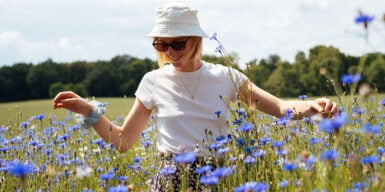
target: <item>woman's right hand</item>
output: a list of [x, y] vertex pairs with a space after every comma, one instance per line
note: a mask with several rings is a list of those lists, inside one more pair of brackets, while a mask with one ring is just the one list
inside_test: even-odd
[[64, 92], [59, 92], [55, 97], [53, 100], [53, 105], [54, 109], [61, 108], [63, 108], [79, 114], [86, 115], [86, 116], [92, 113], [93, 107], [92, 105], [87, 102], [88, 101], [84, 99], [75, 93], [71, 91], [66, 91]]

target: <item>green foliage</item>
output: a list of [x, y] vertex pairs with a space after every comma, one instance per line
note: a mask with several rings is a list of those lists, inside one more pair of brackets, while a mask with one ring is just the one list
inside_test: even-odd
[[63, 84], [59, 82], [52, 84], [51, 85], [49, 89], [49, 94], [51, 98], [54, 98], [58, 93], [62, 91], [66, 91], [70, 90], [78, 94], [79, 96], [84, 97], [88, 97], [88, 93], [87, 93], [86, 89], [83, 84], [79, 83], [77, 84], [68, 83], [70, 84]]
[[385, 56], [383, 55], [375, 55], [369, 65], [364, 72], [366, 78], [368, 82], [372, 83], [378, 90], [385, 90]]
[[9, 67], [7, 66], [0, 68], [0, 102], [3, 102], [17, 100], [22, 100], [29, 99], [31, 96], [31, 92], [30, 88], [25, 79], [25, 78], [29, 72], [32, 67], [32, 64], [19, 63]]
[[[274, 95], [282, 97], [294, 97], [305, 94], [309, 96], [328, 96], [351, 92], [340, 84], [340, 77], [345, 74], [361, 74], [362, 78], [358, 85], [368, 83], [379, 92], [385, 92], [384, 78], [385, 74], [385, 55], [380, 53], [373, 53], [357, 57], [345, 55], [335, 48], [330, 46], [316, 46], [309, 50], [308, 56], [303, 52], [298, 52], [293, 63], [282, 61], [278, 55], [271, 55], [266, 58], [254, 59], [246, 63], [246, 69], [241, 69], [238, 64], [239, 59], [236, 53], [232, 53], [225, 57], [214, 55], [203, 55], [202, 59], [208, 62], [231, 66], [243, 72], [258, 86], [270, 92]], [[90, 95], [100, 97], [110, 97], [133, 96], [141, 79], [146, 72], [157, 68], [156, 62], [148, 58], [140, 59], [126, 55], [117, 55], [109, 61], [97, 61], [93, 62], [79, 61], [68, 63], [56, 63], [51, 58], [36, 65], [21, 63], [10, 66], [0, 67], [0, 102], [5, 102], [32, 99], [39, 99], [52, 97], [58, 91], [69, 89], [85, 96]], [[357, 92], [356, 87], [351, 87], [353, 92]]]
[[68, 71], [65, 65], [59, 65], [55, 63], [50, 59], [49, 59], [44, 62], [32, 67], [28, 74], [26, 78], [26, 81], [31, 89], [31, 95], [33, 99], [49, 98], [49, 88], [52, 83], [61, 82], [68, 82]]

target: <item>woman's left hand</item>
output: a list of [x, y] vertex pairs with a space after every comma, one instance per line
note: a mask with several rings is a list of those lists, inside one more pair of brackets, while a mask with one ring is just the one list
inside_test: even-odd
[[319, 113], [321, 113], [323, 117], [330, 117], [334, 116], [337, 112], [337, 106], [338, 106], [336, 102], [332, 102], [330, 99], [324, 98], [319, 98], [315, 100], [314, 100], [317, 104], [323, 108], [321, 112], [320, 110]]

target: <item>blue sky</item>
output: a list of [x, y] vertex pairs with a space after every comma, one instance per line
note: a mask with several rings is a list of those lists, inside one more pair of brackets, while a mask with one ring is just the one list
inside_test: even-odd
[[[218, 33], [218, 37], [228, 51], [238, 53], [240, 65], [251, 60], [266, 58], [272, 54], [277, 54], [284, 60], [292, 62], [297, 52], [303, 50], [306, 54], [309, 49], [317, 45], [335, 46], [343, 53], [358, 56], [370, 52], [378, 51], [385, 52], [385, 23], [382, 18], [385, 12], [385, 1], [381, 0], [239, 0], [212, 0], [208, 1], [198, 0], [185, 0], [184, 2], [197, 9], [202, 28], [209, 34]], [[156, 7], [170, 1], [161, 0], [14, 0], [0, 0], [0, 65], [11, 65], [17, 62], [27, 62], [38, 63], [50, 58], [57, 62], [108, 60], [117, 55], [126, 54], [140, 58], [148, 58], [155, 59], [155, 54], [151, 45], [151, 39], [145, 36], [153, 28]], [[358, 9], [376, 18], [369, 24], [367, 41], [364, 39], [364, 27], [355, 23], [354, 19], [358, 13]], [[207, 39], [204, 43], [204, 53], [213, 54], [217, 44]]]

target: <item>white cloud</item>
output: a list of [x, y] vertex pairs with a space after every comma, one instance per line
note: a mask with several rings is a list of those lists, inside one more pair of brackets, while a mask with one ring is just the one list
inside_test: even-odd
[[[238, 53], [242, 63], [255, 59], [265, 58], [272, 54], [278, 54], [282, 59], [291, 61], [298, 51], [307, 51], [314, 46], [319, 44], [332, 45], [340, 49], [343, 53], [358, 55], [374, 50], [385, 51], [385, 23], [380, 19], [385, 12], [385, 2], [378, 0], [295, 0], [291, 1], [277, 0], [273, 1], [251, 0], [216, 0], [206, 1], [186, 0], [185, 2], [198, 9], [198, 14], [203, 29], [209, 34], [217, 32], [220, 39], [229, 51]], [[18, 62], [40, 62], [51, 57], [54, 61], [97, 60], [101, 59], [108, 60], [119, 54], [126, 54], [142, 58], [147, 57], [154, 58], [155, 54], [150, 44], [151, 40], [145, 36], [152, 28], [155, 18], [155, 8], [168, 0], [155, 1], [151, 0], [84, 0], [80, 1], [70, 0], [0, 0], [0, 65]], [[367, 44], [362, 36], [363, 31], [361, 26], [354, 24], [354, 18], [359, 8], [374, 15], [378, 18], [370, 27], [369, 40]], [[205, 39], [204, 52], [212, 55], [217, 43]]]

